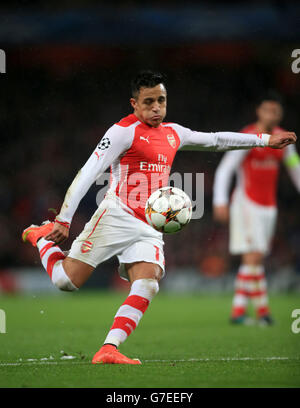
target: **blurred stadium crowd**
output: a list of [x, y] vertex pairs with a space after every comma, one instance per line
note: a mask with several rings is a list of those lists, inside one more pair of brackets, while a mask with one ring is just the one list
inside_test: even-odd
[[[68, 186], [109, 126], [130, 112], [129, 101], [129, 81], [128, 74], [115, 69], [72, 73], [58, 77], [42, 69], [34, 72], [30, 70], [23, 72], [23, 77], [14, 84], [14, 92], [6, 95], [5, 109], [2, 113], [1, 123], [2, 143], [5, 147], [5, 153], [1, 161], [1, 213], [0, 226], [2, 233], [0, 248], [2, 267], [14, 265], [31, 265], [35, 257], [31, 247], [21, 244], [20, 235], [23, 228], [31, 223], [38, 223], [54, 215], [51, 208], [59, 209]], [[177, 70], [168, 72], [169, 107], [168, 120], [175, 121], [197, 130], [209, 131], [226, 130], [237, 130], [255, 119], [254, 108], [258, 78], [261, 73], [259, 68], [248, 66], [239, 70], [232, 68], [219, 70], [215, 67], [186, 67], [178, 74]], [[166, 254], [168, 265], [198, 265], [201, 270], [210, 264], [206, 257], [221, 256], [225, 261], [227, 270], [227, 231], [213, 223], [211, 216], [211, 203], [212, 183], [216, 166], [222, 154], [206, 152], [178, 152], [172, 171], [205, 173], [205, 213], [202, 219], [192, 222], [188, 229], [177, 236], [167, 237]], [[298, 250], [300, 242], [299, 200], [283, 169], [279, 186], [279, 213], [278, 232], [272, 257], [273, 268], [280, 268], [287, 263], [292, 263], [300, 269], [300, 255]], [[72, 225], [72, 238], [77, 235], [96, 207], [96, 196], [99, 186], [94, 186], [82, 202]], [[297, 119], [295, 105], [286, 106], [286, 118], [283, 124], [286, 128], [295, 129]], [[28, 75], [31, 80], [23, 80]]]
[[[255, 119], [255, 101], [271, 87], [281, 93], [285, 102], [285, 114], [282, 126], [299, 134], [299, 103], [300, 80], [291, 72], [289, 59], [293, 45], [273, 43], [232, 41], [228, 42], [216, 41], [167, 46], [147, 45], [114, 47], [69, 45], [28, 46], [24, 47], [8, 46], [6, 55], [10, 61], [9, 75], [1, 79], [0, 122], [1, 142], [0, 181], [0, 269], [39, 265], [37, 254], [31, 246], [21, 244], [21, 231], [30, 224], [54, 218], [54, 209], [59, 210], [67, 188], [109, 126], [131, 112], [129, 104], [130, 91], [129, 80], [140, 68], [158, 69], [167, 75], [168, 101], [168, 119], [196, 130], [209, 131], [228, 130], [237, 131]], [[214, 223], [211, 214], [212, 187], [214, 172], [222, 154], [213, 152], [178, 152], [172, 171], [205, 173], [205, 211], [202, 219], [192, 221], [188, 228], [177, 235], [166, 237], [165, 253], [167, 268], [194, 267], [203, 275], [218, 276], [234, 270], [238, 260], [228, 255], [228, 229]], [[280, 177], [278, 196], [279, 212], [276, 237], [271, 255], [267, 258], [267, 269], [276, 273], [288, 265], [300, 273], [300, 200], [283, 168]], [[96, 196], [100, 186], [94, 185], [81, 203], [72, 223], [70, 240], [63, 247], [68, 248], [96, 208]]]

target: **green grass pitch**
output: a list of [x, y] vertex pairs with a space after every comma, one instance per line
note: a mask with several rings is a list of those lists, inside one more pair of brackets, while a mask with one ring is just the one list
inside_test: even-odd
[[[0, 308], [6, 312], [7, 334], [0, 334], [0, 387], [181, 387], [300, 387], [300, 334], [293, 334], [291, 330], [292, 319], [291, 314], [293, 309], [300, 308], [299, 295], [271, 295], [271, 305], [276, 324], [271, 327], [246, 326], [242, 327], [231, 326], [228, 322], [231, 300], [229, 295], [171, 295], [161, 292], [154, 300], [137, 329], [121, 347], [120, 351], [132, 358], [139, 357], [143, 366], [103, 365], [91, 365], [90, 360], [104, 339], [117, 309], [126, 297], [125, 293], [97, 292], [82, 291], [75, 294], [66, 294], [59, 296], [0, 296]], [[77, 358], [61, 360], [62, 355], [69, 355]]]

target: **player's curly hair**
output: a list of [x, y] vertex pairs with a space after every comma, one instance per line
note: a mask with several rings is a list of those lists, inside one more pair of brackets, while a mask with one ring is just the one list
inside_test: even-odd
[[154, 87], [159, 84], [161, 84], [165, 85], [166, 77], [164, 74], [158, 72], [154, 72], [150, 70], [144, 70], [139, 72], [136, 76], [131, 82], [131, 89], [132, 97], [136, 98], [141, 88], [145, 87], [146, 88], [150, 88]]

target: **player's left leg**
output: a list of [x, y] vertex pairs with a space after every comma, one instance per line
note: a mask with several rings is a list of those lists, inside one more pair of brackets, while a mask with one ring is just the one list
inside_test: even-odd
[[65, 291], [74, 291], [80, 288], [90, 276], [94, 269], [94, 267], [79, 260], [67, 257], [61, 249], [53, 241], [49, 241], [43, 238], [53, 229], [53, 222], [46, 222], [39, 226], [35, 226], [33, 225], [25, 229], [22, 235], [23, 241], [31, 244], [38, 249], [42, 264], [49, 276], [53, 284], [59, 289]]
[[[251, 219], [248, 223], [251, 214], [248, 203], [242, 191], [238, 190], [233, 197], [230, 207], [229, 244], [229, 250], [232, 255], [240, 255], [249, 252], [249, 236], [251, 236]], [[249, 274], [249, 269], [247, 264], [246, 266], [242, 260], [237, 272], [234, 283], [234, 294], [232, 303], [230, 322], [237, 324], [251, 323], [247, 315], [248, 300], [247, 285], [247, 278]]]
[[127, 274], [131, 283], [131, 289], [128, 296], [116, 313], [113, 324], [105, 340], [103, 345], [93, 358], [92, 363], [117, 364], [141, 364], [139, 360], [130, 359], [120, 353], [117, 349], [135, 329], [148, 307], [151, 301], [159, 290], [159, 281], [163, 275], [163, 269], [157, 264], [146, 262], [136, 262], [125, 265], [127, 270]]

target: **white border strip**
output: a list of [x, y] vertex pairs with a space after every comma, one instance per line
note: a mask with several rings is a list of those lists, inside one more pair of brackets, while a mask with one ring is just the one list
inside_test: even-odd
[[[242, 361], [289, 361], [300, 360], [300, 357], [288, 357], [275, 356], [271, 357], [233, 357], [211, 358], [201, 358], [179, 359], [170, 359], [166, 360], [162, 359], [142, 360], [142, 363], [172, 363], [181, 362], [185, 363], [192, 362], [219, 362]], [[0, 362], [0, 367], [16, 366], [37, 365], [65, 365], [69, 364], [82, 365], [86, 365], [91, 364], [91, 361], [68, 361], [68, 363], [64, 362], [60, 360], [56, 361], [45, 361], [45, 359], [27, 359], [27, 360], [15, 362]]]

